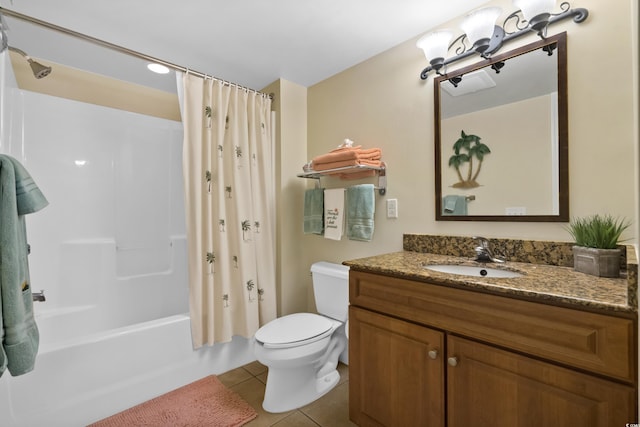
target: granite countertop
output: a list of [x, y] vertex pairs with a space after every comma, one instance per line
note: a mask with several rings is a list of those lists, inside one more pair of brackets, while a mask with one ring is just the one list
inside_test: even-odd
[[[626, 312], [633, 313], [637, 312], [636, 295], [637, 290], [632, 288], [624, 275], [619, 278], [602, 278], [577, 272], [571, 267], [508, 261], [504, 263], [477, 263], [470, 258], [411, 251], [404, 251], [346, 261], [342, 263], [355, 270], [383, 274], [406, 279], [429, 282], [434, 284], [493, 293], [543, 302], [553, 303], [565, 306], [609, 312]], [[487, 278], [441, 273], [423, 268], [424, 264], [449, 264], [470, 265], [511, 270], [521, 273], [522, 277], [510, 278]]]

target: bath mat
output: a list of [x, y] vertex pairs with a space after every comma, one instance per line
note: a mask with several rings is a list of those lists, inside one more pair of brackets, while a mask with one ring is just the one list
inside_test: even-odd
[[256, 411], [237, 394], [223, 385], [214, 374], [167, 393], [90, 425], [89, 427], [129, 427], [138, 426], [161, 427], [203, 427], [207, 426], [224, 427], [242, 426], [257, 416]]

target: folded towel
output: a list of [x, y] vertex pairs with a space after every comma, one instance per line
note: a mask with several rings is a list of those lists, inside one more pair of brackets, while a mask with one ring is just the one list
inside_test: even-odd
[[373, 236], [374, 228], [375, 200], [374, 186], [371, 184], [363, 184], [350, 187], [347, 190], [347, 235], [350, 240], [367, 241], [371, 241]]
[[374, 148], [370, 149], [364, 149], [358, 150], [358, 158], [360, 159], [364, 159], [377, 160], [381, 159], [381, 150], [378, 148]]
[[344, 151], [335, 152], [321, 155], [313, 158], [312, 163], [314, 166], [318, 164], [338, 162], [343, 161], [354, 160], [358, 160], [358, 155], [357, 150], [342, 150]]
[[10, 156], [0, 155], [0, 259], [2, 265], [0, 269], [0, 377], [7, 367], [12, 376], [25, 374], [33, 369], [39, 345], [39, 335], [33, 314], [31, 289], [28, 266], [28, 248], [26, 238], [26, 224], [24, 214], [36, 212], [47, 205], [47, 201], [22, 165]]
[[330, 189], [324, 190], [324, 195], [325, 227], [324, 237], [328, 239], [337, 240], [341, 240], [344, 230], [344, 189], [340, 188], [338, 189]]
[[342, 148], [320, 156], [313, 158], [312, 162], [315, 170], [317, 165], [336, 162], [354, 160], [377, 160], [381, 159], [381, 152], [380, 148], [366, 149], [355, 148]]
[[465, 196], [459, 195], [448, 195], [443, 197], [443, 215], [467, 215], [467, 201]]
[[347, 171], [343, 171], [345, 172], [338, 175], [340, 179], [353, 180], [365, 178], [374, 176], [376, 175], [376, 171], [372, 170], [356, 170], [355, 172]]
[[339, 147], [332, 150], [329, 152], [332, 153], [345, 151], [352, 150], [356, 150], [361, 149], [362, 146], [360, 145], [356, 146], [350, 146], [352, 147], [346, 146], [339, 146]]
[[323, 234], [324, 226], [323, 222], [324, 198], [324, 190], [320, 188], [315, 188], [313, 189], [309, 189], [305, 191], [304, 204], [304, 217], [303, 230], [304, 234]]
[[359, 166], [359, 162], [356, 158], [351, 160], [345, 160], [319, 164], [312, 164], [313, 170], [316, 171], [322, 171], [339, 168]]
[[[335, 162], [319, 164], [318, 165], [314, 164], [313, 169], [320, 172], [332, 169], [343, 168], [348, 167], [363, 166], [380, 167], [382, 163], [378, 160], [371, 160], [364, 159], [360, 160], [338, 161]], [[336, 171], [335, 173], [340, 173], [344, 171]], [[354, 170], [355, 173], [357, 170]], [[331, 174], [332, 172], [328, 173]]]

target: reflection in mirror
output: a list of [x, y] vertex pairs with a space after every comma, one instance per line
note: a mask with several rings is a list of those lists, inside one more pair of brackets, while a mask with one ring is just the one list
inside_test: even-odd
[[438, 77], [435, 81], [434, 96], [435, 100], [436, 220], [529, 221], [568, 221], [568, 169], [566, 53], [566, 32]]

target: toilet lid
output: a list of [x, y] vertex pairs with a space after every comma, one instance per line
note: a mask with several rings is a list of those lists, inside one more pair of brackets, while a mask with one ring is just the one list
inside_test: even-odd
[[260, 328], [255, 335], [256, 340], [266, 345], [273, 346], [284, 346], [297, 343], [315, 338], [319, 338], [332, 331], [333, 326], [333, 322], [327, 318], [316, 314], [308, 313], [296, 313], [275, 319]]

